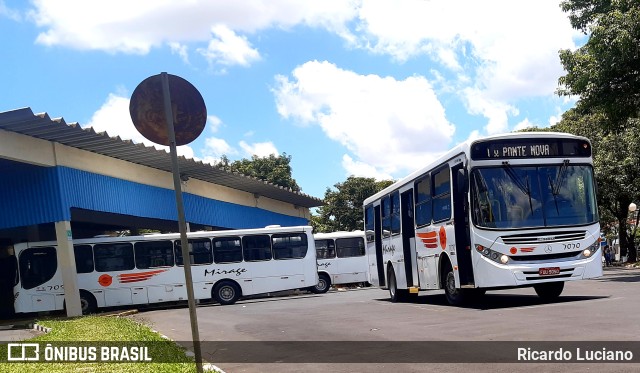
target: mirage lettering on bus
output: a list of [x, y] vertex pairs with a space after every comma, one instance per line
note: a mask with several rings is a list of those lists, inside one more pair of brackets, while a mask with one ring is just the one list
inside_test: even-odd
[[235, 276], [239, 276], [243, 273], [247, 272], [247, 268], [238, 268], [226, 270], [223, 270], [214, 268], [210, 270], [206, 269], [205, 268], [204, 275], [205, 276], [212, 275], [222, 275], [235, 274]]

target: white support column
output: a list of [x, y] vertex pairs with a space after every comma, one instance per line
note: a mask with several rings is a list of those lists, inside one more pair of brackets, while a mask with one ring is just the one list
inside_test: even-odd
[[62, 275], [65, 295], [66, 312], [68, 317], [78, 316], [82, 315], [77, 279], [75, 259], [73, 247], [71, 229], [69, 221], [55, 222], [55, 226], [57, 241], [57, 253], [58, 267]]

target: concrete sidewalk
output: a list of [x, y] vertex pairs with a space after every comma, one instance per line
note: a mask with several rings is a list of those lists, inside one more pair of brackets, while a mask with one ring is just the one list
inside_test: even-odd
[[42, 334], [42, 332], [35, 330], [33, 326], [34, 321], [16, 320], [7, 320], [0, 323], [0, 342], [13, 342], [20, 341], [34, 337]]

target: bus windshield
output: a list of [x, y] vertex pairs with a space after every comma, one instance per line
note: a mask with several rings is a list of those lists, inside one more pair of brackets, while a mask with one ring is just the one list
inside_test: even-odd
[[598, 221], [593, 173], [592, 167], [587, 165], [571, 165], [567, 162], [557, 165], [531, 166], [511, 166], [507, 161], [500, 166], [475, 169], [472, 174], [472, 214], [474, 224], [479, 227], [501, 229], [546, 227], [590, 224]]

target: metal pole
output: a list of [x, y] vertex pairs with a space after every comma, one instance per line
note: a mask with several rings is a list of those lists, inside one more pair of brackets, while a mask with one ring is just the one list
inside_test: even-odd
[[170, 95], [168, 76], [166, 72], [161, 72], [161, 78], [164, 101], [164, 106], [171, 154], [174, 185], [178, 216], [183, 263], [187, 292], [192, 335], [197, 372], [202, 373], [203, 371], [202, 360], [197, 319], [195, 299], [194, 294], [188, 242], [186, 232], [186, 227], [178, 161], [176, 147], [176, 143], [173, 119], [173, 112]]

